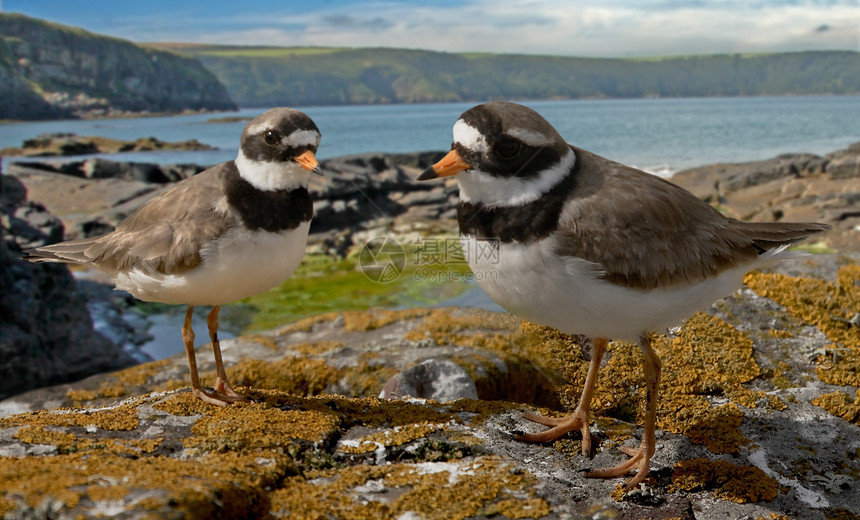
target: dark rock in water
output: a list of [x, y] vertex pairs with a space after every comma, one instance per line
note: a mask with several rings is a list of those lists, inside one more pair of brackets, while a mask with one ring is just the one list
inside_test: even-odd
[[392, 226], [412, 220], [409, 215], [421, 206], [430, 206], [420, 210], [428, 218], [435, 219], [456, 205], [456, 184], [420, 183], [415, 181], [420, 171], [443, 157], [445, 152], [432, 151], [409, 154], [361, 154], [334, 158], [323, 161], [321, 165], [327, 175], [322, 183], [316, 182], [310, 186], [315, 205], [315, 216], [310, 228], [312, 235], [347, 229], [355, 231], [372, 227]]
[[83, 298], [77, 294], [75, 281], [65, 264], [32, 264], [20, 259], [22, 249], [60, 241], [63, 237], [63, 224], [40, 205], [26, 201], [23, 185], [15, 178], [3, 174], [0, 201], [2, 209], [2, 242], [0, 248], [0, 354], [0, 399], [34, 388], [77, 380], [90, 375], [135, 365], [136, 361], [95, 331]]
[[166, 142], [153, 137], [138, 138], [132, 141], [125, 141], [102, 136], [81, 136], [71, 133], [47, 133], [23, 141], [21, 148], [10, 148], [0, 149], [0, 156], [35, 157], [78, 156], [102, 153], [141, 152], [161, 150], [180, 150], [184, 151], [209, 150], [214, 148], [195, 139], [178, 142]]

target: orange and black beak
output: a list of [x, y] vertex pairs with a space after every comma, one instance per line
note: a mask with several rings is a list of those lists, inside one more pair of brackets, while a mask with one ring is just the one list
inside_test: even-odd
[[441, 177], [452, 176], [466, 170], [472, 169], [472, 166], [465, 162], [459, 155], [455, 149], [452, 149], [445, 157], [435, 164], [421, 173], [417, 179], [419, 181], [434, 179]]
[[321, 167], [312, 150], [306, 150], [306, 151], [292, 159], [307, 170], [318, 175], [323, 175]]

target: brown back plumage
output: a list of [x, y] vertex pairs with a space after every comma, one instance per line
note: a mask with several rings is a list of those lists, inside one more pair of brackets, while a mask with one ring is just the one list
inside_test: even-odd
[[643, 289], [699, 282], [723, 270], [752, 263], [762, 254], [775, 248], [786, 246], [828, 229], [828, 225], [813, 223], [748, 223], [726, 217], [685, 190], [663, 179], [574, 147], [580, 166], [578, 182], [571, 199], [563, 210], [556, 236], [559, 254], [581, 258], [599, 265], [606, 279], [616, 284]]
[[222, 187], [225, 169], [231, 163], [224, 163], [183, 181], [140, 207], [119, 224], [114, 232], [97, 237], [69, 241], [28, 250], [24, 259], [34, 262], [57, 262], [89, 264], [111, 275], [137, 268], [145, 272], [168, 274], [180, 274], [193, 268], [201, 262], [200, 249], [202, 245], [215, 239], [237, 222], [237, 217], [228, 210]]

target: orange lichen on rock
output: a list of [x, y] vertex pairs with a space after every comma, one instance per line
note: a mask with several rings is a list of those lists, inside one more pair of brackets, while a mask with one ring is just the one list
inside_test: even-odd
[[848, 394], [838, 391], [831, 393], [822, 395], [812, 400], [811, 403], [826, 410], [830, 413], [847, 421], [852, 422], [860, 426], [860, 389], [857, 389], [853, 402]]
[[714, 489], [714, 497], [739, 503], [770, 501], [778, 495], [778, 482], [758, 468], [751, 466], [736, 465], [726, 461], [701, 458], [678, 461], [673, 468], [672, 481], [673, 486], [677, 489], [689, 491], [695, 491], [703, 489]]
[[835, 283], [820, 279], [794, 277], [778, 274], [749, 273], [745, 279], [745, 284], [762, 296], [767, 297], [786, 307], [789, 312], [809, 324], [816, 326], [834, 343], [825, 349], [827, 355], [818, 356], [816, 373], [821, 380], [830, 384], [860, 387], [860, 328], [853, 322], [860, 313], [860, 264], [853, 263], [840, 267]]
[[423, 309], [419, 308], [396, 310], [389, 310], [378, 308], [374, 308], [367, 311], [347, 311], [340, 313], [344, 320], [344, 327], [346, 332], [364, 332], [382, 327], [394, 323], [424, 316], [431, 312], [429, 309]]
[[154, 456], [135, 459], [124, 456], [89, 452], [45, 457], [3, 459], [0, 470], [0, 513], [6, 514], [26, 506], [36, 508], [47, 496], [62, 505], [64, 511], [72, 511], [69, 517], [75, 517], [74, 509], [84, 501], [95, 501], [94, 509], [98, 511], [98, 504], [143, 508], [152, 517], [183, 517], [206, 518], [247, 517], [265, 513], [262, 487], [273, 484], [282, 473], [276, 464], [266, 463], [258, 455], [218, 454], [183, 460]]
[[[339, 371], [329, 365], [323, 360], [305, 358], [287, 357], [278, 361], [267, 361], [255, 359], [243, 360], [230, 368], [231, 379], [238, 385], [251, 387], [280, 390], [299, 395], [309, 396], [322, 393], [328, 384], [339, 379]], [[214, 378], [214, 373], [210, 375]]]
[[360, 438], [342, 442], [337, 450], [344, 453], [357, 454], [374, 452], [379, 446], [399, 446], [427, 436], [432, 433], [445, 428], [446, 424], [432, 424], [424, 422], [421, 423], [398, 426], [364, 436]]
[[[362, 466], [318, 472], [309, 479], [288, 478], [272, 497], [272, 513], [277, 517], [298, 520], [328, 518], [338, 518], [342, 520], [363, 520], [369, 518], [402, 518], [413, 516], [431, 520], [456, 520], [479, 516], [493, 516], [501, 514], [509, 518], [541, 518], [551, 513], [548, 503], [534, 494], [535, 478], [494, 457], [482, 457], [475, 459], [450, 462], [411, 464], [394, 464], [383, 466]], [[395, 491], [378, 497], [383, 488]]]
[[[520, 327], [520, 321], [511, 316], [483, 311], [462, 312], [446, 308], [429, 310], [416, 328], [405, 334], [404, 338], [413, 341], [419, 341], [431, 339], [438, 345], [453, 345], [488, 348], [496, 351], [505, 350], [509, 351], [519, 338], [516, 333]], [[499, 331], [497, 333], [487, 331]]]
[[135, 405], [131, 403], [125, 403], [116, 406], [101, 408], [68, 409], [44, 410], [16, 415], [0, 419], [0, 426], [28, 425], [33, 426], [79, 426], [86, 427], [91, 426], [106, 430], [124, 431], [133, 430], [138, 427], [139, 421]]

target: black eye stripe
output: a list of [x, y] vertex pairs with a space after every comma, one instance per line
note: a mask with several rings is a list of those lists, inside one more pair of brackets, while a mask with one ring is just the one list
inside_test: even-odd
[[511, 159], [519, 155], [523, 148], [523, 144], [518, 140], [511, 138], [505, 138], [494, 145], [493, 149], [495, 153], [504, 159]]

